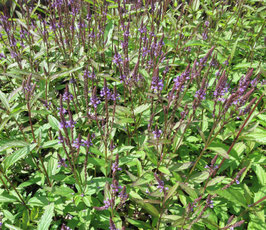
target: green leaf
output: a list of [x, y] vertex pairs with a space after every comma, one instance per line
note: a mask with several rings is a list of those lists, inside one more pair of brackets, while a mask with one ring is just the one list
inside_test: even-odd
[[206, 170], [206, 171], [195, 173], [195, 174], [191, 176], [190, 181], [190, 182], [195, 183], [201, 183], [206, 180], [209, 176], [209, 172]]
[[109, 21], [105, 28], [104, 37], [105, 43], [106, 45], [109, 44], [110, 41], [113, 33], [114, 27], [114, 23], [113, 21]]
[[140, 229], [144, 229], [142, 228], [148, 229], [152, 229], [152, 228], [149, 224], [142, 221], [132, 219], [128, 218], [126, 220], [131, 224], [139, 228]]
[[8, 140], [6, 141], [5, 141], [1, 143], [0, 152], [8, 149], [14, 147], [24, 147], [28, 145], [28, 143], [24, 141], [20, 140]]
[[168, 169], [164, 166], [160, 166], [158, 169], [159, 171], [165, 174], [170, 176], [171, 174], [172, 173], [168, 170], [170, 169]]
[[192, 162], [188, 162], [184, 163], [180, 163], [174, 164], [171, 166], [170, 166], [169, 170], [172, 171], [179, 172], [177, 171], [182, 171], [189, 168], [193, 166], [194, 163]]
[[50, 225], [52, 221], [52, 217], [54, 216], [54, 203], [51, 203], [51, 204], [45, 207], [45, 211], [41, 218], [41, 219], [38, 225], [37, 230], [48, 230]]
[[10, 230], [22, 230], [22, 229], [16, 226], [8, 224], [5, 224], [5, 228], [6, 227]]
[[159, 217], [159, 212], [152, 204], [144, 202], [143, 200], [136, 199], [132, 198], [132, 200], [133, 200], [141, 206], [149, 213], [153, 216], [155, 217]]
[[1, 91], [0, 92], [0, 99], [2, 102], [7, 111], [10, 111], [10, 106], [8, 101], [6, 97], [5, 98], [5, 94]]
[[48, 117], [48, 121], [52, 128], [56, 130], [59, 130], [59, 122], [54, 116], [50, 115]]
[[261, 129], [256, 129], [256, 131], [242, 136], [241, 135], [241, 139], [253, 141], [257, 142], [261, 144], [266, 144], [266, 131]]
[[266, 186], [266, 173], [264, 169], [258, 164], [255, 164], [251, 166], [251, 167], [256, 174], [258, 178], [259, 182], [262, 186]]
[[164, 202], [165, 202], [174, 195], [174, 194], [179, 186], [179, 185], [178, 181], [174, 186], [170, 188], [165, 198], [164, 197]]
[[[246, 200], [242, 193], [240, 191], [229, 188], [225, 189], [227, 190], [219, 190], [214, 192], [215, 193], [231, 202], [234, 202], [232, 203], [237, 204], [245, 208], [247, 207]], [[212, 194], [213, 193], [212, 191], [208, 191]]]
[[60, 186], [62, 187], [57, 187], [53, 193], [53, 194], [67, 197], [72, 196], [72, 193], [74, 193], [74, 191], [68, 187]]
[[194, 11], [198, 11], [200, 5], [200, 1], [198, 0], [193, 0], [192, 5], [192, 10]]
[[209, 147], [207, 148], [211, 150], [212, 150], [216, 153], [227, 159], [229, 159], [229, 154], [228, 156], [227, 152], [229, 148], [229, 147], [222, 143], [211, 143]]
[[83, 66], [79, 66], [81, 67], [76, 67], [68, 70], [66, 71], [62, 71], [51, 76], [50, 80], [52, 81], [61, 77], [63, 77], [69, 75], [74, 72], [83, 68]]
[[149, 109], [150, 105], [151, 104], [145, 104], [141, 105], [134, 109], [134, 114], [136, 115], [145, 111], [148, 109]]
[[11, 166], [21, 159], [23, 158], [31, 152], [29, 151], [31, 151], [38, 145], [35, 143], [33, 144], [32, 144], [16, 151], [10, 155], [5, 158], [3, 162], [5, 170], [6, 170]]
[[18, 200], [17, 199], [15, 196], [7, 194], [1, 194], [0, 197], [0, 203], [9, 202], [7, 203], [12, 203]]
[[226, 176], [218, 176], [212, 179], [207, 183], [207, 187], [210, 186], [212, 186], [222, 181], [225, 177]]
[[189, 194], [192, 199], [196, 199], [198, 196], [195, 190], [182, 182], [182, 183], [179, 184], [182, 189], [183, 190], [188, 194]]
[[231, 58], [230, 58], [232, 62], [236, 49], [239, 39], [239, 37], [235, 42], [231, 52]]

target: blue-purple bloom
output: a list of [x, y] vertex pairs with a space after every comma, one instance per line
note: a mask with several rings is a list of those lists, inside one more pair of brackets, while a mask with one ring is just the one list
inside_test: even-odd
[[119, 189], [123, 189], [122, 188], [118, 183], [118, 181], [114, 179], [111, 185], [113, 193], [114, 192], [115, 193], [119, 192]]
[[59, 157], [58, 168], [61, 167], [65, 167], [66, 168], [67, 167], [66, 160], [65, 158], [61, 158], [61, 160]]
[[2, 53], [0, 53], [0, 61], [2, 58], [6, 58], [4, 54]]
[[63, 95], [63, 101], [69, 101], [73, 100], [73, 95], [70, 93], [66, 91], [65, 91]]
[[152, 132], [154, 134], [154, 138], [157, 139], [159, 139], [162, 133], [162, 130], [160, 130], [156, 129], [156, 130]]
[[158, 78], [160, 77], [158, 76], [154, 76], [152, 79], [151, 85], [151, 89], [154, 90], [155, 93], [158, 93], [162, 91], [164, 85], [162, 80]]
[[123, 169], [119, 168], [118, 162], [117, 164], [116, 162], [112, 164], [112, 170], [113, 174], [117, 172], [119, 170], [120, 171]]
[[93, 106], [96, 110], [97, 106], [102, 102], [97, 98], [99, 97], [95, 96], [92, 95], [90, 99], [90, 101], [89, 105]]
[[205, 98], [206, 92], [206, 90], [205, 89], [201, 89], [197, 91], [196, 92], [194, 97], [198, 99], [200, 101], [204, 100], [206, 97]]
[[118, 53], [116, 53], [113, 58], [113, 63], [116, 63], [114, 64], [119, 65], [121, 63], [122, 63], [123, 60], [122, 59], [121, 55]]

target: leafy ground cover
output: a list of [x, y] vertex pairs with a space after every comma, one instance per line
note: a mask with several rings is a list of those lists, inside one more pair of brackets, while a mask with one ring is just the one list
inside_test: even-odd
[[265, 7], [261, 1], [251, 0], [225, 1], [168, 1], [119, 1], [81, 0], [26, 1], [14, 0], [0, 12], [0, 216], [0, 229], [96, 229], [212, 229], [265, 229], [265, 193], [266, 189], [265, 156], [265, 71], [264, 59], [265, 51]]

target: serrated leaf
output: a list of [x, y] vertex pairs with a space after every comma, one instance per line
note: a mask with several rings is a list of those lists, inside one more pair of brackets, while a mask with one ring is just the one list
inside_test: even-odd
[[74, 191], [68, 187], [61, 186], [61, 187], [56, 188], [54, 192], [53, 193], [53, 194], [67, 197], [70, 196], [72, 196], [72, 193], [74, 193]]
[[198, 11], [200, 5], [200, 1], [198, 0], [193, 0], [192, 5], [193, 12], [194, 11]]
[[0, 152], [8, 149], [14, 147], [24, 147], [30, 144], [26, 142], [21, 140], [9, 140], [11, 141], [7, 140], [9, 141], [5, 141], [1, 143]]
[[227, 152], [229, 148], [229, 147], [224, 144], [220, 143], [211, 143], [209, 147], [207, 148], [213, 151], [218, 154], [227, 159], [229, 159], [229, 154], [228, 156]]
[[128, 218], [126, 220], [131, 224], [139, 228], [140, 229], [144, 229], [142, 228], [148, 229], [152, 229], [152, 228], [149, 224], [142, 221], [132, 219]]
[[62, 71], [51, 76], [50, 79], [52, 81], [61, 77], [67, 76], [68, 75], [73, 72], [74, 72], [83, 68], [81, 65], [80, 67], [76, 67], [68, 70], [66, 71]]
[[150, 105], [151, 104], [145, 104], [141, 105], [134, 109], [134, 114], [136, 115], [145, 111], [148, 109], [149, 109]]
[[10, 230], [22, 230], [22, 229], [16, 226], [9, 224], [5, 224], [5, 228], [6, 227]]
[[7, 202], [12, 203], [18, 200], [17, 199], [15, 196], [7, 194], [1, 194], [0, 197], [0, 203], [2, 203]]
[[168, 170], [170, 169], [168, 169], [164, 166], [160, 166], [158, 169], [159, 171], [167, 175], [171, 175], [171, 172]]
[[[245, 208], [247, 207], [246, 200], [242, 193], [239, 191], [229, 188], [225, 189], [227, 190], [221, 190], [215, 191], [215, 193], [231, 202], [235, 202], [234, 203], [239, 205]], [[211, 190], [210, 193], [213, 193]]]
[[0, 93], [0, 99], [2, 102], [7, 111], [10, 111], [10, 106], [8, 101], [5, 95], [1, 90]]
[[164, 202], [165, 202], [174, 195], [174, 194], [179, 186], [179, 185], [178, 181], [174, 186], [171, 187], [167, 193], [166, 197], [164, 198]]
[[182, 171], [189, 168], [193, 166], [194, 163], [192, 162], [188, 162], [184, 163], [180, 163], [174, 164], [171, 166], [170, 166], [169, 170], [172, 171], [179, 172], [177, 171]]
[[191, 198], [196, 199], [198, 196], [194, 189], [183, 183], [181, 183], [179, 184], [182, 189], [183, 190], [188, 194], [189, 194]]
[[23, 158], [31, 152], [29, 151], [31, 151], [38, 145], [35, 143], [33, 144], [32, 144], [16, 151], [10, 155], [5, 158], [3, 162], [5, 170], [6, 170], [11, 166], [21, 159]]
[[218, 176], [212, 179], [207, 183], [207, 187], [210, 186], [212, 186], [222, 181], [225, 177], [226, 176]]
[[252, 132], [252, 133], [241, 136], [241, 140], [243, 137], [243, 139], [257, 142], [261, 144], [266, 144], [266, 131], [260, 129], [255, 132]]
[[206, 169], [206, 171], [195, 173], [195, 174], [191, 176], [190, 181], [193, 183], [201, 183], [206, 180], [209, 176], [209, 173]]
[[52, 221], [52, 219], [54, 215], [54, 203], [51, 203], [51, 204], [45, 207], [45, 211], [41, 218], [40, 222], [38, 224], [37, 230], [48, 230], [50, 225]]
[[56, 130], [59, 130], [59, 122], [54, 116], [50, 115], [48, 117], [48, 121], [52, 128]]
[[141, 206], [149, 213], [153, 216], [155, 217], [159, 217], [159, 212], [152, 204], [148, 203], [146, 203], [142, 200], [134, 199], [133, 197], [133, 200]]
[[251, 166], [251, 167], [256, 174], [258, 178], [259, 182], [262, 186], [266, 186], [266, 173], [264, 169], [258, 164], [255, 164]]

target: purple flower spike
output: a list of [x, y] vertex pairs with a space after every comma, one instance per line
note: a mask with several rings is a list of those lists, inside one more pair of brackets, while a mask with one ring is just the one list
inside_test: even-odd
[[118, 53], [117, 52], [114, 56], [113, 61], [113, 63], [117, 65], [121, 64], [123, 60], [122, 59], [121, 55]]
[[65, 158], [59, 158], [58, 167], [58, 168], [61, 167], [65, 167], [66, 168], [67, 167], [66, 160]]
[[156, 129], [156, 130], [152, 132], [154, 134], [154, 138], [157, 139], [159, 139], [162, 133], [162, 130], [160, 130]]
[[0, 53], [0, 61], [2, 58], [6, 58], [4, 54], [2, 53]]
[[94, 107], [96, 110], [97, 107], [101, 102], [98, 98], [97, 96], [92, 96], [90, 99], [90, 103], [88, 104]]
[[88, 147], [92, 146], [92, 144], [91, 140], [86, 141], [88, 140], [81, 140], [82, 144], [80, 145]]
[[81, 141], [80, 143], [79, 138], [76, 138], [73, 142], [73, 146], [77, 149], [79, 149], [81, 145]]
[[70, 93], [66, 91], [65, 92], [63, 95], [63, 101], [69, 101], [73, 100], [73, 95]]

